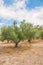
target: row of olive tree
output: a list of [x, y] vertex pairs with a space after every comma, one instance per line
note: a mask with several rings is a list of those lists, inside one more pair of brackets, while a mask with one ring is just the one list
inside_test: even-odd
[[3, 40], [7, 40], [9, 43], [9, 40], [13, 41], [15, 43], [15, 47], [17, 47], [19, 42], [24, 40], [28, 40], [28, 42], [31, 42], [32, 39], [39, 38], [43, 39], [43, 28], [40, 28], [40, 26], [32, 26], [34, 25], [30, 23], [26, 23], [24, 19], [20, 24], [18, 27], [16, 20], [15, 22], [14, 20], [13, 26], [3, 27], [1, 29], [1, 35], [0, 40], [5, 41]]

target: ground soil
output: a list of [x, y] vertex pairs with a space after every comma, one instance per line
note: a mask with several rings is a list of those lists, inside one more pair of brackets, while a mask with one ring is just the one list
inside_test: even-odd
[[30, 45], [29, 43], [25, 41], [24, 43], [20, 43], [17, 49], [16, 47], [15, 49], [14, 44], [10, 43], [12, 44], [0, 44], [0, 65], [43, 65], [43, 39], [41, 42], [41, 40], [37, 42], [36, 43], [36, 39], [33, 44], [33, 41]]

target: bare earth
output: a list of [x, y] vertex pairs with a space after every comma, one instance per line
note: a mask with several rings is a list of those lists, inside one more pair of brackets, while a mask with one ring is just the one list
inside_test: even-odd
[[[24, 45], [22, 45], [20, 47], [17, 48], [14, 48], [14, 44], [11, 44], [11, 46], [10, 46], [10, 44], [7, 45], [5, 44], [0, 44], [0, 65], [43, 65], [43, 42], [37, 43], [37, 44], [33, 44], [30, 47], [29, 44], [26, 45], [24, 44]], [[6, 47], [7, 46], [7, 47]], [[9, 46], [9, 47], [8, 47]], [[12, 46], [12, 47], [11, 47]]]

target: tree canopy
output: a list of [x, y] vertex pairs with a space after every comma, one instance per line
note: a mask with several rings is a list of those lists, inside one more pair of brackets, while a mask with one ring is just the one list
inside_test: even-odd
[[19, 42], [24, 40], [28, 40], [30, 43], [32, 39], [39, 38], [43, 39], [43, 27], [36, 25], [38, 26], [34, 26], [33, 24], [25, 22], [25, 20], [24, 20], [20, 23], [19, 27], [16, 21], [14, 21], [13, 26], [7, 26], [9, 27], [6, 26], [1, 28], [0, 40], [4, 41], [5, 40], [10, 41], [8, 40], [12, 40], [15, 44], [16, 48], [17, 47]]

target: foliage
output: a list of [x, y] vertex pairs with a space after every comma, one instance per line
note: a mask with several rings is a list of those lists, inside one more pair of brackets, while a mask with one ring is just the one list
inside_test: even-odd
[[13, 29], [16, 34], [16, 37], [14, 43], [15, 41], [16, 46], [17, 48], [17, 46], [20, 41], [25, 39], [25, 37], [20, 27], [19, 28], [16, 22], [13, 24]]
[[27, 38], [30, 43], [33, 38], [35, 33], [33, 29], [33, 25], [31, 23], [27, 23], [23, 21], [22, 21], [20, 26], [22, 30], [23, 34], [24, 33], [26, 40]]
[[4, 41], [5, 40], [9, 40], [7, 41], [12, 40], [14, 42], [16, 47], [17, 47], [19, 42], [25, 40], [29, 40], [27, 41], [31, 42], [31, 40], [36, 38], [36, 39], [40, 38], [43, 39], [43, 26], [39, 26], [39, 25], [34, 26], [33, 24], [25, 22], [25, 20], [24, 20], [20, 23], [19, 27], [16, 21], [14, 21], [13, 26], [7, 26], [9, 27], [6, 26], [1, 28], [0, 40]]
[[43, 38], [43, 29], [40, 33], [40, 36], [42, 40]]

